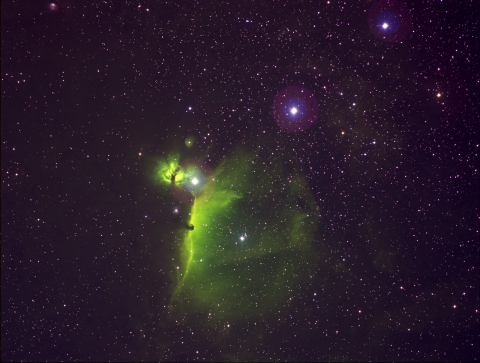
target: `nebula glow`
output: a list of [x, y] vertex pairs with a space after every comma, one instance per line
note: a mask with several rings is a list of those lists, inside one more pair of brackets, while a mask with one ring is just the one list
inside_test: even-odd
[[189, 224], [196, 228], [186, 233], [181, 252], [182, 260], [177, 272], [177, 287], [169, 306], [171, 319], [193, 319], [196, 323], [219, 327], [247, 318], [263, 316], [282, 308], [295, 293], [300, 285], [308, 279], [317, 256], [313, 248], [314, 235], [318, 224], [318, 215], [315, 200], [308, 190], [305, 178], [298, 173], [284, 171], [284, 162], [278, 160], [267, 167], [246, 162], [255, 156], [244, 150], [237, 150], [234, 154], [224, 160], [215, 172], [216, 188], [207, 201], [200, 195], [193, 204]]
[[178, 162], [178, 156], [174, 155], [165, 160], [159, 160], [155, 173], [158, 179], [164, 184], [168, 184], [172, 193], [176, 199], [185, 204], [193, 204], [196, 198], [202, 196], [205, 201], [213, 192], [215, 185], [212, 169], [203, 161], [195, 159], [188, 159]]
[[165, 159], [161, 159], [157, 161], [154, 171], [155, 178], [162, 184], [166, 185], [170, 185], [174, 174], [176, 179], [180, 180], [183, 176], [183, 171], [180, 170], [179, 165], [179, 155], [174, 153], [173, 153]]

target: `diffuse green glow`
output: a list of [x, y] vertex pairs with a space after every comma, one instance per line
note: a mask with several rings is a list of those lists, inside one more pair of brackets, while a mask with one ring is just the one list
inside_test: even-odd
[[[315, 201], [309, 192], [304, 178], [298, 174], [288, 174], [283, 170], [281, 161], [257, 165], [248, 162], [253, 156], [246, 152], [239, 150], [221, 164], [215, 173], [216, 189], [208, 200], [196, 199], [191, 211], [190, 224], [194, 225], [194, 230], [188, 232], [182, 246], [182, 265], [178, 275], [178, 285], [170, 304], [170, 313], [172, 318], [200, 316], [207, 322], [219, 326], [224, 323], [266, 314], [270, 311], [277, 311], [288, 302], [298, 285], [307, 278], [316, 259], [312, 244], [318, 221]], [[301, 207], [296, 203], [301, 199]]]
[[182, 180], [184, 175], [184, 171], [180, 168], [179, 163], [179, 154], [174, 154], [164, 159], [160, 159], [157, 163], [155, 170], [155, 176], [157, 180], [161, 183], [170, 185], [173, 181], [178, 182]]

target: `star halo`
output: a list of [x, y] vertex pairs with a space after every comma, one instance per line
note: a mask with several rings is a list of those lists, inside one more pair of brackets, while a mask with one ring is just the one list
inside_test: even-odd
[[372, 5], [369, 12], [368, 21], [371, 32], [377, 37], [387, 42], [399, 42], [406, 38], [412, 30], [412, 17], [408, 8], [402, 2], [395, 0], [380, 0]]
[[183, 160], [179, 164], [179, 171], [178, 175], [182, 175], [180, 179], [171, 182], [171, 191], [177, 200], [185, 204], [193, 204], [195, 200], [201, 197], [203, 201], [207, 200], [213, 192], [214, 186], [214, 174], [210, 166], [206, 163], [197, 159], [192, 158]]
[[281, 128], [293, 132], [304, 131], [313, 125], [318, 115], [318, 103], [313, 93], [308, 89], [298, 86], [288, 86], [277, 93], [273, 103], [272, 109], [274, 118]]

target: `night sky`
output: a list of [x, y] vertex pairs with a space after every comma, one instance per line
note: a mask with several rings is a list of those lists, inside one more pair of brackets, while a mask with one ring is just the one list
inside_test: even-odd
[[479, 18], [473, 1], [354, 0], [348, 1], [16, 1], [2, 1], [2, 361], [299, 361], [438, 361], [477, 360], [479, 356], [479, 233], [480, 199], [479, 170], [480, 134], [478, 46]]

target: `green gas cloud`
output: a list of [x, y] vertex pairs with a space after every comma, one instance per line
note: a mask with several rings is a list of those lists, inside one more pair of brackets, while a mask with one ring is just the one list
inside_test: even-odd
[[[210, 326], [218, 331], [236, 322], [268, 315], [288, 307], [292, 299], [298, 291], [299, 286], [311, 277], [317, 259], [313, 242], [319, 219], [315, 200], [309, 191], [304, 175], [286, 167], [282, 158], [253, 163], [254, 155], [246, 150], [238, 149], [218, 166], [212, 179], [215, 184], [215, 191], [207, 198], [197, 197], [191, 209], [189, 224], [194, 226], [193, 230], [187, 232], [181, 245], [181, 263], [177, 271], [177, 286], [170, 301], [169, 314], [172, 319], [185, 322], [191, 320], [199, 324]], [[178, 158], [174, 157], [158, 168], [158, 172], [165, 176], [163, 180], [166, 185], [170, 180], [170, 175], [178, 168]]]
[[175, 174], [176, 180], [181, 180], [183, 177], [183, 172], [179, 166], [179, 153], [175, 154], [171, 154], [166, 158], [159, 159], [156, 163], [154, 174], [154, 178], [161, 184], [169, 186], [172, 182], [172, 178]]

